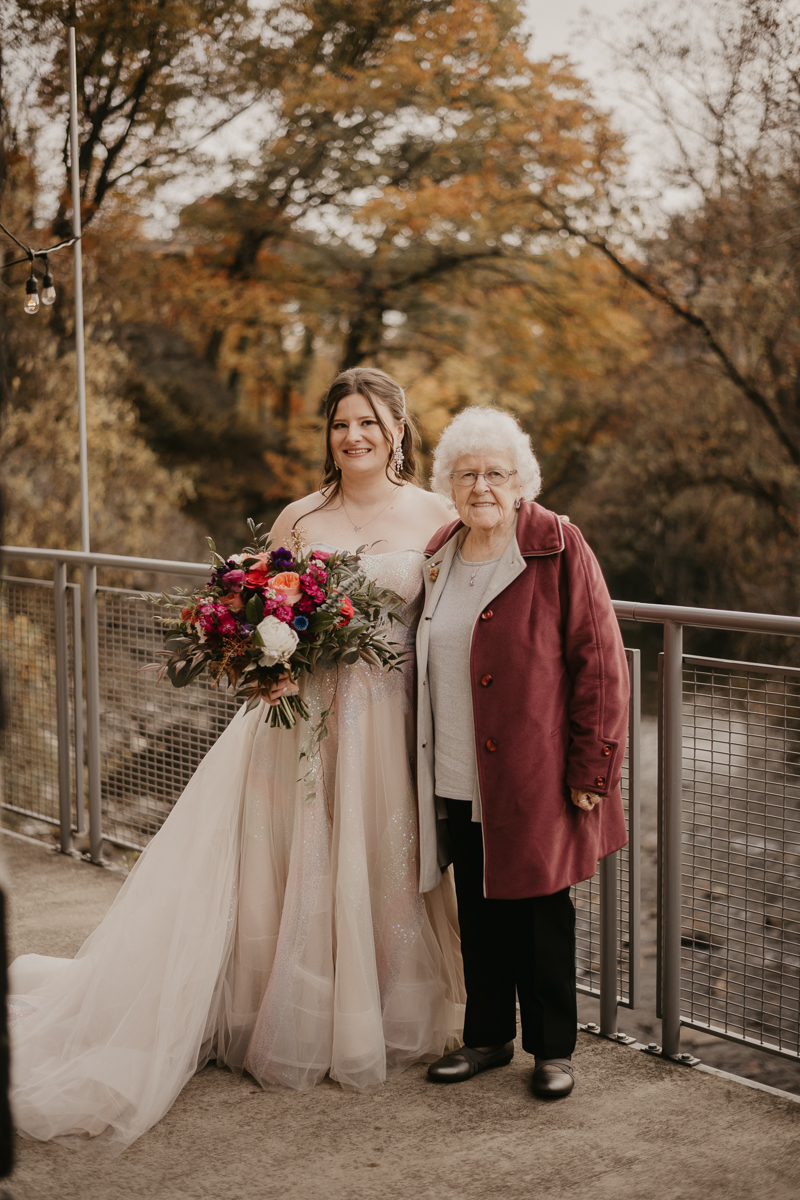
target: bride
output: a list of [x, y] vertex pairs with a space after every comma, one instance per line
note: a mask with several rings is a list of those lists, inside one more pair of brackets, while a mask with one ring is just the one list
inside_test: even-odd
[[[101, 924], [72, 961], [25, 954], [10, 966], [14, 1115], [19, 1130], [28, 1136], [118, 1154], [164, 1115], [190, 1076], [212, 1058], [267, 1084], [306, 1090], [328, 1075], [343, 1085], [365, 1090], [421, 1058], [437, 1058], [458, 1043], [463, 1019], [463, 987], [451, 876], [434, 893], [419, 894], [412, 752], [412, 668], [386, 673], [360, 665], [303, 676], [300, 687], [314, 721], [336, 695], [328, 739], [321, 743], [310, 796], [306, 765], [299, 765], [304, 723], [291, 730], [267, 728], [264, 704], [247, 714], [242, 708], [201, 764], [162, 828], [141, 857]], [[357, 368], [338, 375], [327, 396], [326, 460], [322, 490], [285, 508], [273, 530], [275, 546], [299, 536], [309, 548], [355, 550], [362, 546], [364, 570], [403, 597], [407, 625], [394, 628], [411, 649], [422, 589], [423, 547], [451, 515], [446, 502], [414, 485], [416, 437], [400, 386], [380, 370]], [[271, 703], [296, 686], [286, 677], [271, 690]]]

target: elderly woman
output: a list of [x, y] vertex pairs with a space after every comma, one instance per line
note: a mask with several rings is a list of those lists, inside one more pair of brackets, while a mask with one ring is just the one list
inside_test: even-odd
[[569, 886], [594, 875], [598, 860], [627, 843], [620, 788], [627, 722], [628, 671], [618, 626], [598, 563], [577, 528], [534, 502], [542, 481], [529, 439], [509, 413], [471, 406], [452, 421], [441, 437], [434, 457], [433, 488], [453, 499], [460, 519], [440, 530], [427, 547], [426, 596], [417, 639], [419, 690], [418, 755], [421, 891], [436, 888], [448, 863], [454, 865], [467, 997], [463, 1047], [430, 1066], [431, 1080], [456, 1083], [488, 1068], [507, 1064], [513, 1055], [518, 997], [524, 1050], [536, 1056], [531, 1089], [543, 1099], [568, 1095], [575, 1083], [571, 1058], [576, 1043], [575, 920]]

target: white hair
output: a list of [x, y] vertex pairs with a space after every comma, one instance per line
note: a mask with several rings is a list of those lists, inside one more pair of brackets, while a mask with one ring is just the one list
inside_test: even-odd
[[510, 413], [495, 408], [474, 405], [466, 408], [454, 418], [442, 433], [434, 453], [431, 483], [434, 491], [451, 498], [451, 473], [457, 460], [468, 453], [485, 457], [493, 452], [511, 455], [525, 499], [532, 500], [540, 493], [542, 484], [540, 469], [529, 437]]

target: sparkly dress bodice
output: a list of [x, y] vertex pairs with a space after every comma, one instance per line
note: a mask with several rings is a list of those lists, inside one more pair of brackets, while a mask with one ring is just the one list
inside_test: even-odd
[[[372, 554], [362, 553], [361, 559], [365, 572], [374, 582], [395, 592], [405, 600], [399, 613], [406, 625], [393, 624], [394, 640], [399, 640], [402, 635], [405, 642], [413, 644], [423, 596], [423, 576], [424, 552], [412, 549]], [[310, 543], [309, 549], [332, 551], [337, 548], [325, 542]]]

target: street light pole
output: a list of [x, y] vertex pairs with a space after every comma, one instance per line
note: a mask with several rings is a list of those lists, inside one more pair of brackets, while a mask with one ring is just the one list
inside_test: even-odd
[[75, 238], [74, 249], [75, 329], [79, 418], [81, 517], [82, 552], [90, 553], [90, 536], [88, 478], [88, 460], [84, 336], [84, 320], [82, 274], [81, 212], [80, 195], [76, 43], [74, 27], [68, 30], [68, 44], [70, 91], [70, 143], [73, 234]]
[[[76, 29], [70, 27], [68, 35], [70, 90], [70, 144], [73, 226], [75, 241], [75, 327], [79, 421], [82, 551], [88, 554], [90, 549], [88, 466], [82, 272], [81, 213], [77, 87]], [[84, 638], [86, 661], [87, 761], [90, 855], [93, 862], [102, 864], [102, 789], [101, 780], [98, 609], [97, 566], [86, 564], [83, 569], [84, 583]], [[84, 798], [78, 797], [79, 806]]]

